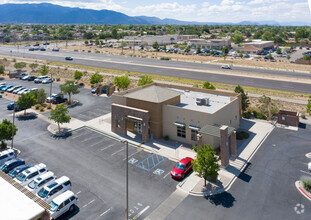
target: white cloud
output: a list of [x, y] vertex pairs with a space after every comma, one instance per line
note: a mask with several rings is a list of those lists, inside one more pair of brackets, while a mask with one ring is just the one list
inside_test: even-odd
[[200, 5], [202, 5], [202, 7], [206, 7], [210, 6], [210, 3], [208, 2], [204, 2]]

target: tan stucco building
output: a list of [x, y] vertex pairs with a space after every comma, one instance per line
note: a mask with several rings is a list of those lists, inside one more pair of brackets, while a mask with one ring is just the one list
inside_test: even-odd
[[[193, 145], [196, 144], [201, 145], [206, 144], [210, 144], [214, 149], [219, 147], [223, 144], [225, 146], [231, 145], [236, 148], [235, 130], [239, 128], [241, 116], [241, 108], [240, 95], [235, 93], [225, 92], [172, 85], [154, 83], [149, 85], [125, 91], [112, 95], [112, 116], [111, 127], [112, 131], [126, 136], [128, 130], [142, 135], [142, 142], [148, 142], [150, 138], [157, 139], [167, 136], [172, 140]], [[236, 149], [230, 151], [235, 153]]]

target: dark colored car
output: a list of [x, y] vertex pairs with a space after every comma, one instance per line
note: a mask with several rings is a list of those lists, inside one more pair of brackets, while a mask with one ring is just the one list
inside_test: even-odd
[[39, 45], [41, 44], [37, 43], [32, 46], [36, 46], [34, 47], [39, 46], [41, 46]]
[[74, 59], [71, 57], [65, 57], [65, 61], [66, 60], [72, 61]]
[[177, 165], [173, 168], [171, 172], [171, 176], [176, 179], [183, 179], [192, 169], [192, 163], [193, 159], [189, 157], [188, 157], [181, 159]]
[[14, 103], [15, 105], [15, 111], [20, 111], [21, 109], [13, 102], [11, 103], [7, 106], [8, 111], [9, 110], [13, 110], [14, 108]]
[[46, 51], [46, 49], [44, 48], [40, 48], [40, 51]]
[[59, 51], [59, 48], [53, 48], [52, 51], [57, 52]]
[[33, 165], [31, 164], [27, 164], [29, 165], [21, 165], [11, 170], [8, 174], [11, 178], [15, 178], [18, 174], [27, 169], [31, 167], [33, 167]]
[[3, 172], [7, 174], [8, 173], [13, 169], [21, 165], [24, 165], [25, 163], [25, 161], [23, 159], [19, 158], [17, 159], [13, 159], [5, 162], [0, 168]]
[[9, 86], [6, 86], [0, 90], [5, 91], [6, 91], [10, 88], [14, 86], [12, 85], [7, 85]]
[[67, 101], [67, 98], [65, 98], [61, 95], [55, 95], [57, 96], [53, 96], [51, 99], [51, 103], [54, 104], [58, 104], [63, 103]]
[[36, 49], [32, 48], [27, 49], [30, 51], [34, 51]]
[[28, 75], [29, 74], [23, 73], [19, 75], [18, 78], [21, 79]]
[[34, 76], [29, 76], [27, 80], [30, 81], [32, 81], [36, 79], [36, 77]]

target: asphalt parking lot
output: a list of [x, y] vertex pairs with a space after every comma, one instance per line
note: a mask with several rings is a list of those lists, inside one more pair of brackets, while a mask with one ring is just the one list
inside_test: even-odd
[[[79, 199], [78, 206], [74, 213], [65, 215], [62, 219], [125, 219], [125, 174], [126, 156], [125, 145], [90, 129], [84, 128], [74, 131], [67, 138], [55, 138], [46, 130], [48, 123], [37, 118], [33, 118], [29, 120], [16, 120], [16, 124], [19, 130], [14, 140], [14, 147], [21, 150], [20, 157], [26, 160], [26, 163], [45, 163], [50, 171], [54, 172], [59, 177], [66, 175], [71, 179], [72, 185], [72, 191], [78, 195]], [[131, 219], [136, 216], [143, 220], [148, 215], [175, 190], [178, 182], [172, 179], [169, 174], [175, 163], [168, 159], [155, 154], [144, 151], [140, 148], [129, 146], [129, 211]]]
[[[83, 121], [87, 121], [105, 114], [109, 113], [111, 109], [111, 98], [109, 97], [96, 96], [92, 94], [90, 89], [86, 88], [80, 88], [80, 93], [72, 96], [72, 99], [78, 100], [81, 103], [75, 107], [69, 108], [69, 112], [70, 116], [78, 119]], [[3, 80], [9, 85], [20, 85], [26, 88], [36, 88], [40, 89], [41, 88], [45, 89], [48, 97], [50, 94], [50, 90], [51, 84], [36, 84], [32, 81], [27, 81], [16, 79], [11, 79], [9, 80]], [[0, 111], [1, 109], [0, 115], [4, 115], [8, 113], [3, 113], [4, 111], [8, 112], [6, 109], [7, 103], [3, 97], [0, 101]], [[52, 93], [57, 93], [61, 92], [59, 88], [60, 83], [52, 83]], [[44, 113], [49, 116], [50, 112]]]

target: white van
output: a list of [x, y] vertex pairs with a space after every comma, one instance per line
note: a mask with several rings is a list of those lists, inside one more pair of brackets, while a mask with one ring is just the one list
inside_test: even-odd
[[56, 177], [53, 172], [50, 171], [43, 174], [38, 177], [37, 177], [29, 183], [26, 187], [28, 190], [35, 194], [45, 185], [55, 180], [56, 178]]
[[68, 190], [61, 194], [56, 197], [49, 203], [51, 207], [49, 211], [52, 219], [55, 219], [67, 212], [67, 211], [71, 212], [75, 209], [74, 208], [78, 201], [78, 197], [71, 191]]
[[5, 150], [1, 152], [0, 153], [0, 166], [6, 162], [6, 161], [16, 158], [17, 155], [16, 154], [14, 150], [12, 149], [7, 149], [9, 150]]
[[38, 164], [25, 170], [21, 173], [17, 175], [14, 179], [15, 181], [19, 183], [23, 186], [25, 186], [29, 183], [36, 177], [42, 174], [47, 172], [48, 171], [46, 165], [42, 163], [41, 163], [39, 164]]
[[61, 194], [67, 190], [71, 190], [71, 183], [69, 178], [65, 176], [63, 176], [57, 179], [53, 182], [46, 185], [38, 191], [37, 196], [48, 203], [52, 201], [55, 197]]

